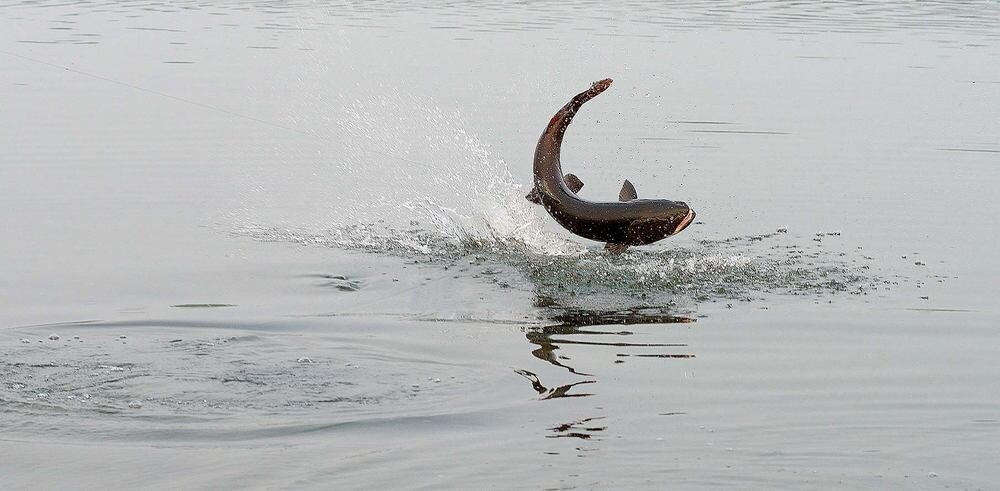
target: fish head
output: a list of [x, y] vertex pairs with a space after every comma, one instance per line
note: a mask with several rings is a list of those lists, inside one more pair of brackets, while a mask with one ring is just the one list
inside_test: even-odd
[[668, 235], [675, 235], [679, 233], [689, 226], [694, 220], [696, 213], [685, 203], [677, 201], [678, 207], [670, 216], [670, 225], [667, 226], [671, 231]]
[[685, 202], [663, 201], [656, 208], [655, 212], [646, 217], [634, 220], [628, 228], [627, 236], [631, 245], [640, 245], [649, 244], [670, 236], [678, 234], [686, 228], [693, 222], [696, 214]]

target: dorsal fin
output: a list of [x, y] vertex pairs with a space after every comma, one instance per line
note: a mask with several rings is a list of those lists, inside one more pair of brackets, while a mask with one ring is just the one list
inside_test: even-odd
[[619, 195], [619, 200], [623, 202], [632, 200], [637, 199], [637, 193], [634, 187], [630, 181], [625, 180]]
[[570, 173], [564, 176], [564, 180], [567, 185], [572, 192], [577, 193], [581, 190], [584, 184], [576, 175]]

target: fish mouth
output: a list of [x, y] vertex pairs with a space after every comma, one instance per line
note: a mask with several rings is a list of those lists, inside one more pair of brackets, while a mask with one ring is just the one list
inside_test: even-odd
[[694, 211], [689, 209], [687, 214], [679, 223], [671, 235], [675, 235], [679, 233], [692, 223], [696, 215]]

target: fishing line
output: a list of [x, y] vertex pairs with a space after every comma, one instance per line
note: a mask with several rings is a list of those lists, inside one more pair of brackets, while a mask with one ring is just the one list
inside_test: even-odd
[[[4, 54], [27, 61], [46, 66], [59, 69], [83, 76], [132, 89], [138, 91], [154, 95], [228, 115], [234, 117], [258, 123], [313, 138], [320, 138], [317, 134], [244, 114], [223, 108], [184, 98], [144, 87], [62, 65], [4, 50], [0, 50]], [[429, 165], [428, 163], [417, 161], [389, 153], [369, 148], [364, 148], [355, 144], [354, 147], [360, 150], [411, 163], [419, 165]]]

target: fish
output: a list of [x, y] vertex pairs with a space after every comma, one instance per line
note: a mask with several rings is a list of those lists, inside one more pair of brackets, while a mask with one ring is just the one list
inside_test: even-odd
[[605, 249], [611, 253], [622, 253], [630, 246], [647, 245], [680, 233], [693, 222], [696, 214], [685, 202], [662, 199], [639, 199], [634, 185], [628, 180], [624, 181], [617, 202], [596, 202], [583, 199], [577, 194], [585, 184], [575, 174], [563, 174], [560, 158], [562, 141], [567, 128], [580, 108], [587, 102], [608, 89], [613, 81], [609, 78], [594, 82], [589, 89], [576, 95], [554, 115], [541, 135], [535, 149], [533, 168], [533, 187], [526, 197], [531, 202], [543, 206], [552, 218], [569, 232], [584, 238], [605, 243]]

